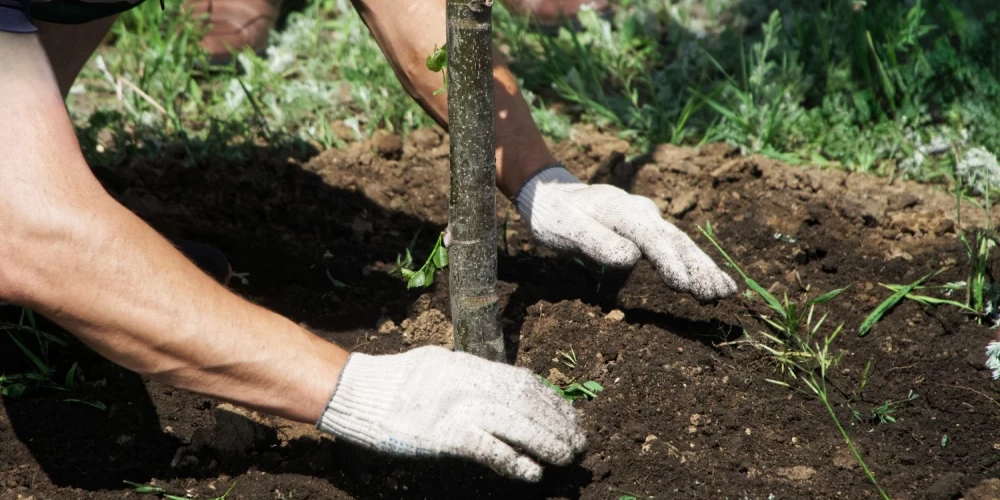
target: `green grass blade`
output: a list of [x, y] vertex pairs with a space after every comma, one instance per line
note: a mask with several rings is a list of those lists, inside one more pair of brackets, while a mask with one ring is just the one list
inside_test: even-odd
[[832, 300], [848, 289], [852, 285], [847, 285], [849, 286], [838, 289], [832, 290], [810, 300], [805, 304], [809, 306], [826, 303]]
[[896, 292], [884, 301], [868, 315], [859, 328], [858, 332], [860, 336], [864, 336], [868, 334], [877, 322], [890, 310], [894, 307], [908, 294], [918, 286], [931, 277], [943, 271], [943, 269], [929, 274], [910, 284], [899, 288]]
[[780, 301], [772, 294], [747, 275], [743, 270], [728, 254], [715, 239], [713, 229], [709, 220], [704, 227], [698, 226], [699, 229], [732, 267], [738, 272], [748, 287], [764, 299], [768, 304], [770, 308], [780, 314], [783, 318], [787, 318], [787, 312]]
[[22, 352], [36, 367], [39, 373], [48, 376], [50, 373], [49, 367], [11, 333], [7, 332], [10, 337]]

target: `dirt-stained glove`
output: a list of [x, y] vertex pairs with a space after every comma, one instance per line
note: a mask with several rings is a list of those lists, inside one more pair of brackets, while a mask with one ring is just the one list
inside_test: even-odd
[[575, 410], [528, 370], [485, 360], [469, 354], [451, 351], [437, 346], [426, 346], [400, 354], [373, 356], [353, 352], [343, 371], [335, 391], [317, 425], [319, 429], [346, 441], [395, 455], [418, 457], [456, 456], [480, 462], [509, 477], [535, 482], [542, 477], [542, 468], [533, 458], [556, 465], [567, 465], [584, 449], [586, 441]]
[[736, 285], [687, 235], [663, 219], [655, 203], [647, 198], [630, 194], [612, 185], [588, 185], [583, 183], [560, 164], [540, 171], [527, 181], [514, 199], [520, 213], [541, 242], [556, 249], [578, 251], [607, 266], [619, 268], [631, 267], [644, 255], [650, 259], [667, 285], [679, 291], [689, 292], [699, 299], [708, 300], [733, 295], [737, 290]]

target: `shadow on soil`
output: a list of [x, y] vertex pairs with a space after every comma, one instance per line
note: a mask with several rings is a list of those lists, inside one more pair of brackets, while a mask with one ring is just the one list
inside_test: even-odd
[[[143, 160], [95, 171], [108, 191], [163, 234], [212, 244], [227, 254], [236, 271], [250, 271], [248, 284], [233, 284], [235, 290], [262, 305], [319, 330], [327, 338], [349, 348], [358, 344], [381, 316], [407, 316], [414, 301], [428, 290], [410, 290], [375, 264], [393, 263], [416, 236], [414, 261], [422, 261], [444, 226], [379, 206], [359, 190], [336, 188], [299, 164], [307, 159], [288, 152], [260, 149], [250, 161], [205, 160], [186, 168], [168, 154], [154, 164]], [[86, 377], [83, 386], [72, 390], [39, 392], [19, 398], [3, 398], [9, 429], [0, 423], [0, 442], [7, 442], [13, 463], [36, 462], [54, 485], [92, 491], [124, 488], [123, 480], [137, 482], [243, 474], [251, 470], [313, 475], [359, 497], [409, 476], [407, 491], [393, 491], [400, 498], [486, 497], [519, 498], [542, 496], [579, 497], [579, 490], [591, 481], [590, 472], [579, 466], [549, 469], [541, 486], [507, 481], [483, 467], [457, 460], [413, 461], [386, 458], [340, 443], [293, 440], [278, 451], [267, 448], [238, 460], [204, 456], [193, 466], [176, 463], [177, 451], [198, 428], [211, 427], [214, 401], [146, 383], [138, 375], [113, 365], [74, 341], [70, 348], [52, 347], [49, 362], [59, 378], [76, 361]], [[629, 272], [594, 274], [592, 263], [584, 273], [565, 256], [540, 258], [522, 255], [516, 258], [501, 256], [501, 280], [519, 283], [504, 312], [510, 331], [519, 331], [527, 307], [539, 300], [558, 301], [577, 297], [611, 311]], [[657, 312], [628, 309], [629, 318], [658, 325], [708, 343], [712, 341], [704, 332], [717, 332], [725, 325], [687, 320]], [[7, 374], [27, 369], [24, 358], [6, 335], [0, 343]], [[432, 294], [435, 306], [447, 312], [447, 276]], [[65, 400], [76, 399], [104, 404], [105, 410]], [[46, 321], [40, 328], [55, 332], [59, 328]], [[339, 288], [331, 278], [347, 284]]]

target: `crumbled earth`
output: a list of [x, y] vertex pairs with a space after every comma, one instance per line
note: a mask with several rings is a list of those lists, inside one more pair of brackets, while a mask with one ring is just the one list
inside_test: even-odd
[[[194, 498], [216, 498], [235, 483], [229, 499], [452, 498], [769, 498], [877, 498], [877, 494], [820, 402], [766, 381], [783, 375], [742, 337], [763, 332], [764, 305], [741, 296], [706, 304], [667, 289], [646, 261], [629, 271], [614, 271], [538, 246], [510, 203], [498, 195], [500, 273], [504, 328], [514, 362], [558, 382], [595, 380], [605, 388], [596, 399], [576, 401], [590, 441], [586, 452], [574, 466], [549, 469], [535, 486], [502, 479], [486, 468], [456, 460], [410, 461], [377, 456], [318, 433], [311, 427], [257, 414], [145, 380], [77, 346], [49, 353], [57, 369], [79, 362], [86, 380], [79, 389], [4, 399], [0, 417], [0, 499], [141, 498], [124, 481], [155, 484]], [[830, 378], [834, 409], [874, 474], [893, 499], [997, 498], [1000, 462], [1000, 394], [984, 365], [984, 348], [994, 332], [950, 307], [927, 308], [905, 300], [862, 338], [855, 333], [862, 320], [889, 292], [879, 284], [908, 283], [945, 267], [934, 284], [963, 280], [966, 270], [955, 199], [942, 188], [844, 171], [787, 166], [716, 144], [698, 148], [666, 146], [629, 161], [625, 142], [581, 127], [571, 141], [552, 145], [558, 157], [586, 182], [607, 182], [646, 196], [714, 258], [722, 259], [696, 229], [710, 220], [722, 245], [762, 286], [794, 300], [851, 285], [839, 298], [820, 307], [828, 326], [845, 325], [832, 348], [842, 361]], [[136, 160], [96, 172], [110, 193], [165, 234], [211, 243], [224, 251], [248, 283], [233, 282], [233, 291], [285, 315], [344, 347], [370, 353], [393, 353], [432, 343], [450, 345], [446, 271], [429, 290], [408, 290], [390, 271], [412, 241], [415, 261], [424, 260], [447, 221], [448, 140], [438, 129], [425, 129], [403, 138], [388, 136], [323, 152], [260, 150], [247, 162], [206, 161], [186, 167], [182, 150], [168, 151], [156, 162]], [[903, 400], [912, 389], [919, 397], [897, 408], [894, 424], [854, 418], [852, 409], [865, 415], [886, 400]], [[24, 360], [3, 335], [0, 360], [6, 374], [25, 369]], [[969, 229], [985, 223], [982, 212], [965, 203], [960, 226]], [[566, 366], [562, 351], [576, 353], [575, 367]], [[105, 410], [65, 399], [103, 403]]]

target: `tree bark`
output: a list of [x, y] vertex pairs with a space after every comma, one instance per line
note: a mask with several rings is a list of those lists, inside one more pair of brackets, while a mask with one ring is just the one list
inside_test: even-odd
[[496, 245], [494, 95], [492, 64], [492, 29], [491, 20], [492, 0], [447, 0], [447, 88], [451, 165], [449, 272], [451, 307], [456, 349], [495, 361], [506, 361], [503, 337], [499, 322], [499, 300], [497, 292], [497, 252]]

